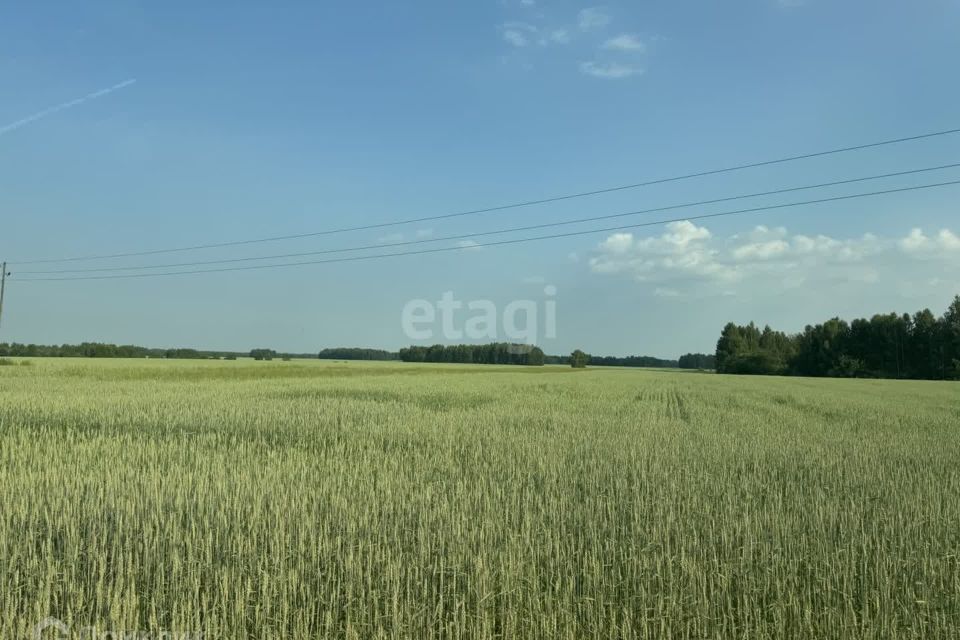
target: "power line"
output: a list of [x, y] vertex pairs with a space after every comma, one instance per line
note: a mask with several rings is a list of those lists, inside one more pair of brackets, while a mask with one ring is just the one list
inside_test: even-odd
[[605, 194], [661, 184], [761, 167], [908, 142], [955, 134], [960, 132], [960, 128], [946, 130], [798, 155], [645, 181], [631, 184], [519, 202], [486, 208], [365, 225], [337, 228], [320, 231], [243, 240], [203, 244], [181, 247], [98, 255], [50, 259], [20, 260], [10, 264], [31, 264], [85, 261], [131, 257], [218, 248], [296, 239], [383, 228], [482, 214]]
[[458, 240], [576, 224], [661, 212], [697, 206], [702, 206], [757, 197], [776, 195], [798, 191], [816, 189], [909, 175], [960, 167], [960, 162], [950, 164], [815, 184], [773, 190], [660, 207], [636, 211], [496, 230], [406, 241], [283, 254], [226, 259], [149, 265], [28, 271], [20, 271], [19, 274], [42, 275], [84, 273], [100, 273], [157, 269], [167, 269], [194, 266], [248, 262], [262, 260], [280, 259], [388, 248]]
[[378, 254], [319, 260], [236, 267], [155, 273], [23, 279], [19, 282], [96, 280], [143, 278], [268, 269], [331, 263], [348, 262], [472, 249], [610, 232], [627, 230], [685, 221], [699, 220], [783, 209], [793, 207], [840, 201], [956, 185], [960, 185], [960, 180], [841, 196], [798, 202], [692, 216], [627, 225], [506, 240], [466, 246], [443, 247], [405, 252]]

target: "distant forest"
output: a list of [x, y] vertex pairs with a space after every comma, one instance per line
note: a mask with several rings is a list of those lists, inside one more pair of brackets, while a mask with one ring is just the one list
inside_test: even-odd
[[240, 353], [205, 351], [183, 348], [169, 349], [149, 348], [132, 345], [120, 345], [101, 343], [83, 343], [75, 345], [43, 345], [11, 343], [0, 343], [0, 357], [80, 357], [103, 358], [143, 358], [147, 357], [160, 358], [197, 359], [244, 355]]
[[396, 352], [392, 352], [380, 349], [360, 348], [327, 348], [320, 351], [318, 355], [319, 359], [346, 360], [385, 361], [399, 360], [401, 356]]
[[715, 355], [711, 354], [689, 353], [680, 357], [677, 364], [679, 368], [684, 369], [713, 370], [716, 368], [715, 361]]
[[399, 350], [399, 358], [405, 362], [458, 363], [523, 365], [538, 366], [545, 364], [545, 355], [540, 348], [527, 345], [518, 345], [506, 343], [492, 343], [477, 345], [434, 345], [429, 347], [413, 346]]
[[905, 378], [914, 379], [960, 379], [960, 296], [956, 296], [942, 317], [938, 318], [927, 308], [914, 314], [878, 314], [869, 319], [856, 319], [849, 323], [839, 318], [833, 318], [821, 324], [806, 327], [802, 333], [789, 335], [766, 326], [762, 330], [752, 323], [742, 326], [730, 323], [724, 327], [716, 349], [716, 369], [719, 373], [829, 377]]
[[[547, 355], [538, 347], [500, 343], [480, 345], [454, 345], [412, 346], [395, 352], [379, 349], [353, 347], [325, 348], [316, 355], [279, 353], [271, 349], [259, 348], [246, 352], [215, 351], [186, 348], [150, 348], [133, 345], [85, 342], [80, 344], [46, 345], [11, 343], [0, 343], [0, 357], [57, 357], [203, 359], [235, 359], [239, 357], [248, 357], [258, 360], [265, 360], [315, 357], [328, 360], [385, 361], [529, 365], [536, 366], [547, 364], [565, 365], [570, 363], [570, 355]], [[589, 356], [589, 365], [604, 366], [699, 369], [714, 369], [714, 356], [705, 354], [686, 354], [675, 361], [646, 356]]]
[[[413, 346], [399, 350], [399, 359], [405, 362], [421, 362], [452, 363], [541, 365], [565, 365], [570, 363], [570, 356], [552, 355], [545, 355], [540, 348], [526, 345], [513, 345], [506, 343], [492, 343], [480, 345], [434, 345], [429, 347]], [[713, 369], [714, 356], [705, 354], [686, 354], [678, 360], [668, 360], [647, 356], [587, 356], [589, 365], [600, 366], [706, 369]]]
[[679, 365], [677, 360], [666, 360], [648, 356], [629, 356], [625, 357], [607, 356], [596, 356], [590, 355], [587, 365], [603, 366], [638, 367], [659, 368], [677, 368]]
[[46, 345], [11, 343], [0, 343], [0, 357], [65, 357], [110, 358], [157, 358], [180, 359], [235, 359], [239, 357], [250, 357], [261, 360], [300, 358], [315, 357], [311, 354], [301, 354], [281, 353], [268, 349], [255, 349], [248, 352], [214, 351], [185, 348], [150, 348], [133, 345], [118, 345], [106, 343], [92, 343], [87, 342], [75, 345]]

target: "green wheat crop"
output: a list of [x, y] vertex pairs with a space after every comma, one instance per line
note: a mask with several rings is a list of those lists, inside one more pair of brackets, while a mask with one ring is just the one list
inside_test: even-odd
[[663, 371], [302, 362], [36, 361], [33, 367], [0, 367], [0, 638], [30, 638], [35, 624], [51, 615], [75, 629], [174, 631], [215, 639], [264, 638], [735, 638], [960, 638], [960, 386], [952, 383], [731, 377]]

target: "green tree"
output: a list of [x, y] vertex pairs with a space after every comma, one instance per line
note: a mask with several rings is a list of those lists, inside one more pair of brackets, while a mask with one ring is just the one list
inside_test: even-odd
[[532, 347], [527, 356], [527, 360], [526, 364], [533, 366], [541, 366], [544, 364], [545, 358], [544, 352], [538, 347]]
[[939, 355], [937, 347], [939, 329], [937, 319], [929, 309], [925, 309], [914, 314], [907, 352], [909, 376], [913, 378], [928, 379], [943, 377], [939, 366]]
[[590, 356], [578, 348], [577, 350], [573, 351], [569, 361], [572, 368], [586, 368], [590, 358]]
[[715, 358], [716, 370], [720, 373], [726, 373], [728, 368], [730, 359], [743, 350], [742, 346], [743, 342], [739, 326], [732, 322], [728, 322], [724, 327], [722, 331], [716, 347]]
[[940, 341], [941, 347], [941, 367], [944, 377], [955, 379], [960, 379], [960, 295], [957, 295], [941, 319]]

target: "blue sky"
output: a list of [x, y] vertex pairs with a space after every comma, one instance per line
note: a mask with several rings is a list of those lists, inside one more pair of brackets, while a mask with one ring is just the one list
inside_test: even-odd
[[[477, 0], [467, 3], [251, 3], [21, 2], [0, 4], [0, 257], [11, 261], [142, 250], [306, 232], [484, 207], [960, 126], [957, 62], [960, 58], [960, 4], [956, 0], [868, 1], [793, 0], [612, 2], [600, 4], [538, 0]], [[955, 136], [541, 206], [390, 229], [118, 261], [12, 266], [0, 341], [59, 343], [86, 340], [227, 349], [263, 346], [300, 352], [347, 344], [393, 348], [409, 344], [399, 318], [410, 299], [438, 300], [448, 290], [462, 301], [489, 299], [502, 308], [514, 299], [545, 300], [544, 285], [557, 287], [557, 336], [541, 342], [547, 351], [677, 356], [685, 351], [710, 351], [724, 322], [754, 320], [791, 331], [827, 318], [930, 307], [939, 315], [960, 286], [958, 187], [742, 216], [540, 242], [381, 260], [170, 278], [30, 283], [23, 271], [207, 260], [337, 248], [579, 218], [960, 161], [960, 136]], [[746, 202], [750, 206], [960, 178], [957, 170]], [[690, 217], [739, 206], [685, 209]]]

